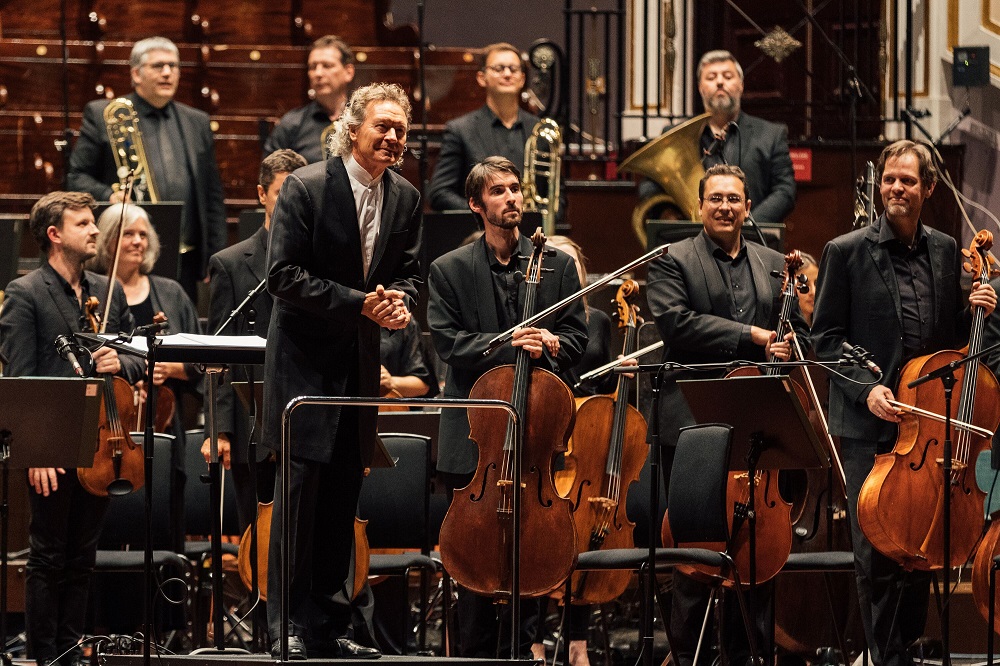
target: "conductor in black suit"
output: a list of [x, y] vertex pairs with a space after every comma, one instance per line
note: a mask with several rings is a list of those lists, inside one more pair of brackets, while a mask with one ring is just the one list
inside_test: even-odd
[[[341, 125], [333, 140], [336, 157], [298, 169], [287, 178], [280, 192], [271, 225], [266, 284], [275, 301], [267, 339], [264, 399], [264, 444], [280, 450], [281, 416], [288, 401], [301, 395], [378, 396], [380, 380], [380, 328], [403, 329], [408, 323], [419, 277], [418, 248], [421, 215], [418, 192], [390, 167], [401, 162], [411, 113], [406, 93], [395, 84], [372, 84], [354, 91], [345, 109]], [[373, 409], [304, 407], [291, 420], [291, 459], [279, 461], [269, 563], [269, 582], [275, 587], [280, 579], [281, 465], [290, 465], [292, 524], [288, 525], [291, 551], [290, 626], [281, 627], [279, 603], [268, 606], [273, 655], [278, 653], [281, 630], [290, 632], [290, 658], [305, 659], [307, 654], [337, 657], [378, 657], [379, 651], [358, 645], [344, 636], [351, 614], [332, 600], [347, 579], [352, 552], [353, 526], [364, 467], [369, 464], [375, 447], [377, 413]], [[281, 589], [271, 586], [276, 599]]]
[[[43, 256], [41, 267], [9, 283], [0, 317], [0, 354], [8, 360], [3, 370], [8, 377], [73, 377], [72, 364], [59, 356], [55, 343], [56, 337], [86, 330], [84, 304], [90, 295], [105, 300], [109, 278], [83, 269], [84, 262], [97, 254], [98, 231], [93, 214], [94, 199], [87, 193], [54, 192], [44, 196], [33, 206], [28, 224]], [[26, 470], [31, 518], [28, 530], [29, 548], [25, 586], [25, 619], [28, 655], [40, 666], [62, 657], [58, 663], [69, 664], [80, 658], [78, 641], [82, 637], [88, 609], [88, 594], [102, 522], [110, 499], [89, 494], [80, 484], [75, 469], [33, 468]], [[120, 374], [133, 383], [142, 377], [145, 361], [105, 347], [92, 353], [94, 373]], [[115, 283], [108, 318], [108, 331], [129, 331], [135, 326], [121, 285]]]
[[484, 106], [447, 123], [437, 164], [430, 183], [429, 199], [432, 210], [468, 210], [468, 199], [465, 194], [465, 181], [472, 168], [489, 156], [503, 156], [519, 167], [524, 164], [524, 147], [540, 118], [520, 108], [520, 95], [526, 80], [526, 69], [519, 50], [509, 43], [495, 43], [484, 48], [481, 70], [477, 74], [477, 82], [486, 91], [486, 101]]
[[[227, 245], [227, 231], [223, 192], [215, 154], [214, 139], [207, 113], [173, 100], [180, 80], [179, 53], [174, 43], [164, 37], [151, 37], [135, 43], [130, 56], [131, 79], [134, 90], [125, 97], [132, 102], [139, 119], [138, 124], [159, 200], [184, 202], [178, 278], [193, 301], [197, 302], [196, 283], [206, 277], [209, 257]], [[88, 192], [99, 201], [121, 201], [123, 193], [113, 189], [119, 180], [103, 114], [110, 101], [103, 99], [90, 102], [85, 106], [80, 136], [71, 155], [67, 177], [69, 189]]]
[[[784, 270], [784, 256], [773, 250], [742, 239], [741, 231], [752, 202], [748, 199], [749, 184], [739, 167], [719, 164], [708, 169], [699, 186], [700, 213], [705, 228], [696, 236], [670, 245], [669, 253], [649, 264], [647, 301], [666, 349], [662, 360], [690, 364], [744, 360], [765, 362], [769, 354], [780, 360], [788, 360], [791, 352], [791, 332], [780, 342], [775, 331], [780, 313], [780, 283], [771, 272]], [[678, 666], [691, 666], [709, 592], [706, 586], [675, 572], [670, 628], [672, 656]], [[669, 372], [663, 375], [659, 408], [660, 440], [664, 448], [663, 482], [667, 483], [680, 428], [696, 423], [676, 380], [690, 378], [687, 373]], [[735, 604], [726, 603], [723, 632], [729, 639], [725, 646], [731, 663], [744, 663], [749, 654], [739, 612], [733, 612]], [[766, 646], [772, 642], [773, 623], [768, 600], [772, 587], [765, 585], [758, 588], [757, 642], [767, 659]], [[807, 328], [794, 299], [790, 323], [803, 341], [807, 339]]]
[[[741, 101], [744, 88], [744, 77], [742, 68], [730, 52], [723, 50], [714, 50], [703, 54], [697, 72], [699, 89], [705, 110], [711, 115], [699, 139], [698, 151], [702, 156], [702, 164], [707, 169], [717, 164], [727, 164], [741, 167], [746, 177], [748, 196], [753, 202], [753, 221], [775, 223], [783, 222], [794, 207], [796, 191], [793, 169], [788, 147], [787, 127], [742, 112]], [[663, 191], [657, 183], [647, 180], [640, 183], [639, 194], [644, 199]]]
[[[282, 149], [270, 154], [261, 162], [257, 189], [259, 201], [265, 209], [264, 224], [252, 236], [213, 255], [210, 260], [210, 286], [209, 333], [214, 333], [228, 319], [230, 314], [266, 277], [266, 257], [270, 224], [279, 191], [287, 175], [306, 164], [306, 160], [292, 150]], [[273, 467], [252, 473], [249, 454], [250, 414], [236, 398], [231, 381], [247, 381], [249, 377], [246, 366], [233, 366], [216, 389], [215, 417], [218, 434], [218, 457], [224, 467], [231, 470], [237, 498], [237, 506], [241, 534], [256, 516], [257, 501], [271, 501], [273, 492]], [[249, 304], [255, 314], [251, 331], [249, 312], [243, 311], [221, 332], [225, 335], [257, 335], [266, 338], [272, 310], [272, 297], [264, 290]], [[210, 462], [210, 438], [206, 438], [201, 448], [206, 462]], [[263, 463], [268, 451], [263, 447], [257, 447], [255, 463]], [[209, 414], [208, 393], [205, 389], [205, 413]], [[263, 379], [257, 370], [256, 381]]]
[[[868, 350], [884, 375], [873, 387], [871, 374], [864, 368], [848, 368], [832, 378], [829, 397], [831, 434], [839, 436], [846, 479], [861, 616], [873, 662], [882, 666], [903, 666], [913, 662], [906, 649], [922, 635], [927, 613], [930, 573], [918, 571], [906, 572], [899, 565], [873, 548], [859, 527], [856, 508], [860, 492], [878, 454], [891, 451], [896, 440], [900, 413], [890, 404], [903, 367], [911, 359], [945, 349], [962, 347], [969, 338], [970, 313], [964, 306], [959, 278], [962, 259], [954, 238], [922, 224], [920, 217], [924, 201], [932, 194], [938, 175], [927, 146], [902, 139], [884, 148], [876, 168], [885, 212], [871, 225], [830, 240], [822, 254], [812, 332], [819, 360], [839, 359], [844, 341]], [[996, 307], [996, 293], [992, 286], [973, 285], [968, 304], [984, 307], [988, 316]]]

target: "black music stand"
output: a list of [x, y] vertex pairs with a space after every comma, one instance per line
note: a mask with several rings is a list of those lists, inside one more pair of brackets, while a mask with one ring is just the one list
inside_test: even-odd
[[[759, 469], [804, 469], [829, 467], [829, 459], [794, 390], [793, 384], [788, 376], [761, 375], [728, 378], [681, 380], [677, 382], [697, 423], [725, 423], [733, 427], [730, 470], [747, 470], [751, 480]], [[752, 509], [748, 514], [750, 572], [748, 602], [751, 617], [756, 617], [756, 516]], [[749, 508], [755, 507], [755, 483], [749, 483]], [[769, 654], [772, 646], [762, 647], [762, 653]]]
[[[99, 443], [98, 432], [102, 391], [100, 380], [73, 378], [0, 378], [0, 463], [2, 470], [0, 493], [0, 639], [5, 644], [7, 639], [9, 470], [33, 467], [53, 467], [70, 468], [91, 466]], [[0, 656], [0, 661], [7, 666], [11, 664], [10, 656], [4, 651]], [[61, 418], [52, 419], [52, 405], [58, 405]]]
[[[233, 652], [246, 654], [244, 650], [227, 650], [224, 645], [225, 640], [223, 602], [221, 532], [221, 513], [222, 497], [221, 474], [218, 452], [218, 433], [215, 419], [216, 387], [218, 383], [218, 374], [224, 372], [226, 366], [231, 364], [250, 365], [263, 365], [266, 340], [257, 336], [219, 336], [188, 334], [177, 334], [158, 338], [157, 361], [205, 364], [206, 369], [209, 403], [209, 413], [206, 417], [206, 424], [210, 433], [210, 453], [209, 472], [211, 495], [212, 532], [211, 536], [212, 554], [214, 648], [208, 648], [214, 654]], [[201, 652], [196, 649], [192, 654]]]

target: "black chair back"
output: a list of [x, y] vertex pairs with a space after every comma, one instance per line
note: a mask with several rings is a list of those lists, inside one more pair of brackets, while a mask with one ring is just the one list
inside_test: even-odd
[[[143, 549], [145, 541], [145, 487], [127, 495], [111, 498], [110, 504], [97, 547], [102, 550]], [[175, 437], [167, 434], [154, 434], [153, 452], [152, 513], [152, 536], [154, 549], [168, 550], [172, 548], [170, 541], [170, 483], [171, 449]], [[133, 442], [142, 445], [142, 433], [132, 433]]]
[[[186, 430], [185, 461], [185, 472], [187, 477], [184, 492], [185, 514], [185, 534], [197, 536], [208, 536], [212, 534], [210, 485], [202, 480], [203, 476], [207, 478], [208, 466], [200, 450], [205, 437], [203, 430]], [[224, 483], [222, 535], [240, 535], [235, 488], [231, 472], [223, 469]]]
[[728, 542], [729, 534], [726, 500], [732, 430], [730, 426], [722, 424], [705, 424], [687, 427], [680, 430], [672, 467], [668, 495], [669, 521], [672, 534], [677, 544], [705, 542]]
[[364, 481], [359, 501], [358, 516], [364, 520], [368, 520], [367, 533], [369, 545], [374, 548], [420, 548], [425, 553], [429, 547], [429, 536], [431, 529], [429, 518], [430, 488], [429, 476], [430, 464], [430, 438], [421, 435], [392, 433], [379, 435], [391, 457], [397, 461], [394, 468], [374, 468]]

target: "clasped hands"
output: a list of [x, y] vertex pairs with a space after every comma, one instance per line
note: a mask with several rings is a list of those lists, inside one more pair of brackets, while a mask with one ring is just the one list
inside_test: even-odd
[[381, 327], [391, 330], [397, 330], [405, 328], [409, 323], [411, 315], [405, 303], [405, 292], [393, 289], [386, 289], [381, 285], [377, 285], [375, 292], [366, 293], [362, 308], [362, 314], [369, 318]]

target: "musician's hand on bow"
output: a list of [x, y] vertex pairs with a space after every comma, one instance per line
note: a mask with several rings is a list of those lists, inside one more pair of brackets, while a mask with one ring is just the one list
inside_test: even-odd
[[121, 368], [121, 364], [116, 351], [108, 347], [103, 347], [93, 352], [92, 357], [95, 364], [95, 372], [102, 374], [116, 374], [120, 372]]
[[881, 385], [876, 385], [869, 393], [866, 399], [866, 403], [871, 413], [879, 418], [890, 422], [899, 423], [901, 418], [897, 409], [888, 403], [889, 400], [895, 400], [892, 390], [885, 386]]
[[516, 348], [523, 347], [529, 354], [532, 359], [537, 359], [541, 357], [543, 353], [544, 345], [542, 330], [532, 327], [516, 329], [512, 335], [512, 345]]
[[557, 357], [560, 349], [560, 341], [558, 336], [545, 329], [539, 329], [542, 335], [543, 346], [549, 353], [553, 357]]
[[[620, 364], [620, 367], [638, 367], [638, 361], [636, 358], [633, 358], [622, 361]], [[626, 378], [632, 379], [635, 377], [635, 373], [623, 373]], [[618, 359], [622, 359], [624, 356], [622, 353], [617, 356]]]
[[794, 338], [794, 332], [787, 333], [781, 341], [777, 341], [777, 333], [772, 330], [770, 340], [765, 347], [765, 354], [772, 356], [777, 360], [786, 361], [791, 358], [791, 345]]
[[[231, 465], [231, 444], [228, 433], [219, 433], [217, 438], [218, 454], [218, 459], [226, 470], [230, 469]], [[201, 452], [207, 463], [211, 463], [211, 437], [205, 439], [201, 448]]]
[[58, 484], [57, 475], [66, 473], [64, 468], [28, 468], [28, 477], [29, 483], [37, 493], [47, 497], [58, 489]]
[[997, 304], [997, 296], [993, 287], [988, 284], [984, 285], [974, 281], [969, 299], [970, 305], [974, 307], [983, 307], [987, 316], [991, 314], [995, 309]]

